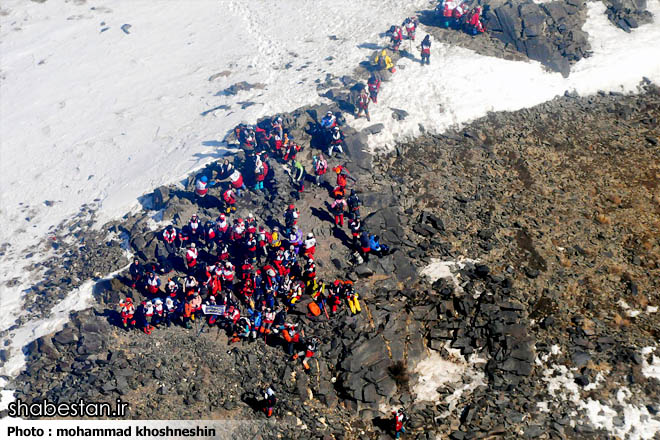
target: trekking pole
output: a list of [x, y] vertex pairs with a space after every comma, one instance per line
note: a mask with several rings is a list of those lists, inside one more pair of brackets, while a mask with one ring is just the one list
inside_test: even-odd
[[200, 329], [198, 333], [197, 332], [197, 337], [199, 337], [203, 331], [206, 325], [206, 321], [204, 321], [203, 324]]

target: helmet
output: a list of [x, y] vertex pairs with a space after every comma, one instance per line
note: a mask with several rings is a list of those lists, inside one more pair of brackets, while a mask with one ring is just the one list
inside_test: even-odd
[[278, 226], [274, 226], [276, 227], [273, 227], [273, 231], [279, 231], [279, 227]]
[[336, 127], [333, 127], [333, 131], [335, 131], [335, 132], [339, 131], [339, 127], [338, 126], [334, 126]]
[[239, 223], [243, 223], [243, 219], [242, 218], [238, 218], [237, 221]]
[[205, 183], [209, 182], [208, 181], [208, 178], [204, 175], [202, 176], [201, 176], [200, 180]]
[[167, 297], [165, 301], [166, 305], [169, 307], [173, 306], [173, 300], [169, 297]]
[[190, 247], [192, 248], [196, 248], [196, 243], [192, 242], [194, 243], [191, 243]]
[[173, 231], [174, 229], [173, 225], [168, 225], [166, 229], [169, 231]]
[[209, 300], [214, 301], [216, 300], [215, 296], [211, 295], [209, 298]]
[[295, 209], [295, 205], [294, 204], [290, 204], [288, 208], [290, 210], [291, 210]]
[[311, 232], [307, 234], [307, 238], [310, 239], [310, 238], [314, 238], [314, 234]]
[[125, 303], [128, 304], [132, 304], [133, 302], [132, 298], [131, 297], [127, 297], [125, 300]]
[[254, 217], [255, 216], [251, 213], [249, 213], [247, 217], [249, 219], [253, 219]]
[[145, 304], [147, 306], [151, 306], [153, 305], [151, 300], [147, 300]]
[[325, 114], [328, 116], [332, 116], [333, 115], [332, 111], [329, 111]]
[[161, 299], [160, 298], [156, 298], [155, 300], [155, 304], [161, 304], [163, 303]]
[[174, 281], [173, 280], [169, 280], [168, 285], [172, 287], [174, 287], [176, 285]]
[[222, 221], [224, 221], [226, 218], [225, 214], [220, 214], [219, 219]]

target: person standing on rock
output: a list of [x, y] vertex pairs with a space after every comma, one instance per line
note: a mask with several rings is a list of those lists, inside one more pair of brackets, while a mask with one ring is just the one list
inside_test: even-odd
[[368, 121], [370, 121], [370, 117], [369, 108], [370, 98], [366, 90], [363, 89], [360, 94], [358, 101], [358, 110], [356, 118], [360, 118], [361, 114], [364, 113]]
[[194, 242], [191, 242], [186, 252], [185, 257], [186, 268], [189, 274], [195, 269], [197, 263], [198, 255], [198, 251]]
[[313, 163], [315, 174], [315, 182], [317, 186], [320, 186], [321, 179], [323, 175], [327, 172], [328, 164], [326, 159], [324, 158], [322, 152], [317, 156], [313, 156]]
[[313, 257], [315, 253], [317, 243], [313, 233], [311, 232], [307, 234], [307, 238], [304, 242], [304, 255], [311, 257]]
[[344, 154], [343, 146], [345, 138], [343, 132], [337, 126], [332, 129], [330, 137], [328, 148], [328, 156], [333, 158], [333, 151], [336, 150], [340, 155]]
[[162, 238], [166, 252], [167, 250], [170, 259], [172, 256], [176, 255], [177, 251], [181, 244], [179, 239], [179, 235], [173, 225], [169, 225], [162, 233]]
[[294, 186], [297, 190], [296, 197], [299, 199], [301, 195], [304, 190], [305, 170], [301, 162], [297, 160], [294, 165], [292, 172], [292, 177]]
[[297, 223], [299, 216], [299, 212], [296, 208], [294, 204], [290, 204], [284, 214], [285, 226], [285, 232], [288, 236], [290, 234], [293, 228]]
[[347, 205], [345, 200], [341, 197], [337, 197], [333, 202], [330, 207], [331, 210], [334, 216], [335, 223], [335, 227], [344, 227], [344, 213]]
[[431, 45], [430, 36], [431, 35], [427, 34], [421, 44], [421, 63], [422, 65], [426, 64], [430, 64], [430, 49]]
[[269, 171], [269, 166], [267, 160], [261, 160], [260, 158], [256, 159], [262, 164], [256, 168], [255, 172], [255, 176], [256, 182], [255, 189], [258, 190], [264, 191], [264, 183], [268, 175]]
[[350, 229], [353, 241], [353, 247], [359, 250], [359, 246], [357, 246], [359, 239], [361, 231], [361, 227], [362, 227], [360, 218], [358, 217], [349, 220], [349, 229]]
[[354, 220], [352, 219], [360, 218], [360, 212], [359, 210], [362, 203], [357, 194], [355, 189], [351, 189], [350, 195], [347, 200], [347, 204], [349, 213], [349, 219]]
[[135, 289], [138, 285], [143, 275], [144, 270], [138, 259], [139, 258], [134, 258], [133, 262], [129, 268], [129, 272], [131, 276], [131, 287]]
[[405, 28], [408, 38], [412, 41], [416, 40], [415, 39], [416, 29], [418, 22], [417, 17], [412, 17], [406, 18], [403, 23], [403, 25]]
[[394, 422], [394, 429], [395, 439], [399, 439], [401, 435], [405, 433], [405, 429], [404, 424], [408, 419], [407, 415], [404, 412], [402, 408], [401, 408], [393, 412]]
[[391, 36], [391, 43], [392, 47], [391, 47], [393, 51], [398, 51], [400, 47], [401, 43], [403, 39], [402, 30], [400, 26], [395, 26]]
[[375, 73], [372, 73], [368, 81], [368, 86], [370, 97], [373, 103], [377, 105], [377, 96], [381, 85], [381, 81], [380, 80]]
[[263, 406], [263, 410], [267, 418], [269, 418], [273, 415], [275, 404], [276, 406], [277, 401], [275, 393], [271, 387], [268, 387], [263, 393], [264, 399], [262, 404]]

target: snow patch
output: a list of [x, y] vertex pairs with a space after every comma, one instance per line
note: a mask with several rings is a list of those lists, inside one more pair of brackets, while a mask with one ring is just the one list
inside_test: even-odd
[[449, 354], [448, 358], [443, 357], [440, 352], [434, 351], [426, 358], [418, 363], [414, 370], [418, 375], [418, 381], [413, 388], [413, 392], [417, 397], [416, 401], [437, 401], [439, 394], [436, 389], [447, 384], [454, 386], [454, 391], [444, 399], [444, 403], [448, 405], [447, 411], [440, 416], [444, 417], [454, 412], [461, 396], [472, 391], [477, 387], [486, 384], [485, 375], [483, 371], [483, 365], [486, 361], [474, 353], [466, 362], [459, 350], [450, 348], [448, 342], [444, 348]]
[[421, 270], [420, 274], [427, 277], [431, 283], [432, 283], [441, 278], [451, 279], [457, 290], [462, 291], [460, 284], [460, 276], [455, 273], [463, 268], [468, 263], [476, 264], [479, 261], [468, 258], [461, 257], [455, 261], [445, 261], [434, 258], [431, 259], [431, 263]]
[[642, 368], [642, 374], [646, 377], [655, 379], [660, 381], [660, 358], [654, 354], [652, 355], [652, 359], [650, 364], [647, 360], [649, 354], [653, 353], [657, 349], [654, 347], [644, 347], [641, 352], [643, 361]]
[[627, 388], [623, 387], [617, 391], [616, 399], [618, 411], [608, 405], [590, 398], [583, 402], [580, 402], [580, 409], [584, 410], [589, 420], [595, 427], [606, 430], [616, 435], [620, 438], [624, 438], [632, 440], [651, 439], [655, 437], [660, 431], [660, 418], [651, 415], [646, 407], [633, 405], [626, 401], [633, 395]]

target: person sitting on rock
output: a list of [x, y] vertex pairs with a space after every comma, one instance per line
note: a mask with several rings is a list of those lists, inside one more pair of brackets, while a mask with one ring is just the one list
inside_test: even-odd
[[312, 358], [315, 353], [318, 349], [320, 344], [320, 340], [316, 337], [312, 337], [305, 345], [305, 350], [294, 354], [291, 360], [295, 360], [302, 356], [302, 364], [305, 370], [311, 369], [308, 362], [310, 358]]
[[375, 235], [370, 235], [369, 239], [370, 251], [371, 254], [375, 254], [376, 256], [381, 257], [389, 253], [389, 248], [386, 244], [381, 244], [379, 236]]
[[295, 346], [300, 342], [302, 337], [304, 337], [304, 332], [302, 328], [299, 329], [298, 324], [293, 324], [285, 323], [282, 327], [282, 337], [287, 344], [285, 345], [287, 354], [293, 356]]
[[321, 127], [328, 131], [335, 127], [337, 125], [337, 121], [336, 117], [333, 113], [332, 111], [328, 111], [321, 121]]
[[122, 323], [124, 328], [133, 327], [136, 325], [135, 312], [135, 307], [132, 298], [128, 297], [124, 300], [120, 300], [119, 304], [120, 308], [120, 312]]
[[148, 275], [146, 280], [146, 284], [147, 292], [152, 296], [159, 294], [160, 292], [161, 281], [157, 275], [151, 270]]
[[242, 191], [247, 189], [244, 183], [242, 174], [238, 170], [234, 168], [232, 172], [229, 177], [232, 186], [236, 191], [238, 197], [242, 197]]
[[463, 2], [459, 2], [452, 11], [452, 25], [451, 23], [453, 29], [457, 30], [461, 29], [463, 22], [467, 17], [465, 17], [465, 7]]
[[360, 245], [361, 256], [365, 262], [369, 260], [369, 254], [371, 249], [370, 244], [369, 235], [367, 231], [363, 230], [359, 237]]
[[354, 289], [353, 282], [349, 280], [344, 281], [343, 288], [343, 294], [346, 300], [353, 315], [361, 313], [361, 307], [359, 301], [359, 295]]
[[237, 200], [235, 192], [233, 188], [229, 187], [228, 189], [224, 191], [223, 195], [223, 199], [225, 203], [225, 212], [228, 214], [236, 211], [235, 205]]
[[395, 70], [394, 65], [386, 49], [382, 49], [382, 50], [374, 59], [374, 63], [382, 70], [387, 70], [394, 74]]
[[195, 194], [199, 199], [203, 199], [208, 193], [208, 189], [217, 185], [217, 182], [215, 181], [210, 182], [206, 175], [203, 175], [197, 179], [195, 185]]
[[251, 330], [250, 321], [245, 317], [241, 317], [234, 326], [234, 331], [231, 338], [228, 343], [229, 345], [233, 343], [239, 342], [241, 339], [246, 340], [249, 338]]
[[185, 280], [184, 283], [184, 289], [186, 297], [189, 297], [198, 292], [199, 288], [199, 285], [197, 280], [194, 276], [190, 275], [188, 275]]
[[338, 312], [340, 306], [342, 302], [340, 291], [341, 286], [339, 280], [335, 280], [333, 284], [329, 285], [327, 292], [328, 292], [327, 303], [330, 310], [333, 314]]
[[465, 24], [465, 28], [467, 33], [474, 36], [480, 33], [486, 32], [481, 21], [481, 7], [474, 7], [467, 15], [467, 19]]
[[165, 292], [168, 297], [175, 298], [180, 295], [180, 287], [178, 283], [174, 280], [172, 279], [168, 279], [168, 282], [165, 287]]

